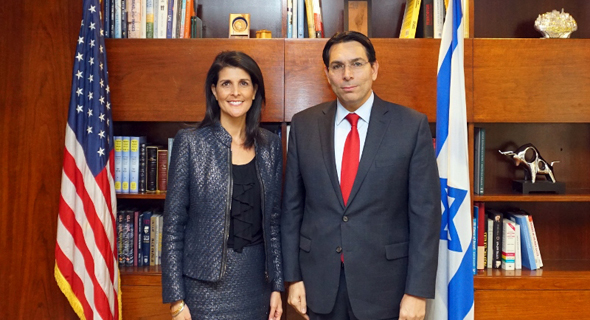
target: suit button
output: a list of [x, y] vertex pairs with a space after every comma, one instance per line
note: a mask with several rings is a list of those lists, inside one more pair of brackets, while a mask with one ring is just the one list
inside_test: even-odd
[[348, 217], [346, 216], [344, 216], [343, 219], [344, 222], [347, 222], [348, 221]]
[[341, 253], [342, 251], [342, 249], [339, 245], [336, 249], [337, 254], [338, 253]]

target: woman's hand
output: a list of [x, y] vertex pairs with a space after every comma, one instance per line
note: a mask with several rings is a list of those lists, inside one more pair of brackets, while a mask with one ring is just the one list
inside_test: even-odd
[[269, 320], [278, 320], [280, 319], [283, 312], [282, 304], [281, 293], [277, 291], [273, 291], [271, 295], [270, 302], [270, 307]]
[[182, 299], [171, 304], [170, 308], [171, 314], [173, 320], [190, 320], [192, 319], [188, 305], [186, 305]]

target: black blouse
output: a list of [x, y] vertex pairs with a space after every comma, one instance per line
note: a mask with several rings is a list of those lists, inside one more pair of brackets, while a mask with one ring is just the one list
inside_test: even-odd
[[243, 247], [263, 243], [262, 217], [261, 206], [261, 188], [256, 170], [254, 158], [250, 163], [243, 165], [232, 165], [233, 179], [233, 195], [232, 197], [230, 226], [228, 242], [228, 247], [233, 249], [237, 252], [242, 252]]

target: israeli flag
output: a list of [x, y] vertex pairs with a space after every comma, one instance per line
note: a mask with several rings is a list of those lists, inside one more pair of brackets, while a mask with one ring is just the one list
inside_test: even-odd
[[469, 169], [464, 67], [464, 21], [462, 11], [461, 0], [450, 0], [448, 6], [444, 24], [438, 63], [437, 89], [436, 153], [440, 177], [442, 218], [439, 247], [439, 255], [435, 299], [428, 301], [426, 320], [453, 320], [474, 319], [473, 258], [471, 242], [472, 238], [472, 228]]

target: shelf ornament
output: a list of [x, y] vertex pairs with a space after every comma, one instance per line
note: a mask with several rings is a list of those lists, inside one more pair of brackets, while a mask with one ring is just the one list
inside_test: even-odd
[[[525, 172], [524, 180], [513, 180], [513, 189], [521, 193], [544, 192], [565, 193], [565, 184], [561, 182], [556, 181], [553, 169], [553, 165], [560, 161], [554, 161], [550, 163], [544, 160], [537, 148], [532, 143], [528, 143], [521, 146], [514, 151], [498, 151], [502, 154], [512, 158], [516, 166], [523, 165]], [[546, 179], [544, 180], [537, 180], [537, 175], [544, 175]]]
[[535, 29], [541, 33], [542, 33], [544, 38], [569, 38], [572, 32], [577, 31], [577, 24], [573, 17], [569, 13], [565, 13], [562, 7], [562, 11], [560, 12], [556, 10], [539, 15], [535, 22]]

